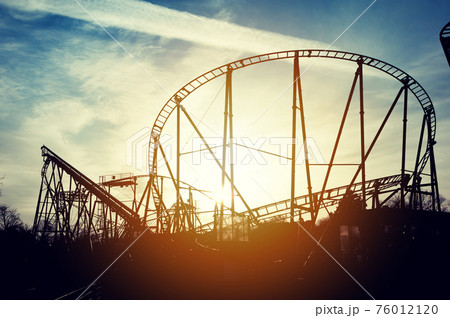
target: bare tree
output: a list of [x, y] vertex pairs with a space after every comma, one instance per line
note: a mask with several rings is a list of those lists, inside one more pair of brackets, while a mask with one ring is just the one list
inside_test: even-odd
[[389, 207], [390, 208], [400, 208], [400, 196], [401, 195], [397, 194], [393, 196], [387, 201], [385, 206]]
[[[423, 211], [429, 211], [433, 210], [433, 201], [431, 196], [427, 195], [421, 194], [422, 208]], [[398, 195], [393, 196], [386, 204], [387, 207], [394, 208], [400, 208], [401, 204], [400, 203], [401, 200], [400, 195], [396, 194]], [[441, 206], [441, 211], [445, 212], [449, 212], [450, 204], [449, 200], [446, 199], [443, 195], [439, 195], [439, 202]]]
[[[14, 209], [11, 209], [8, 205], [2, 203], [0, 206], [0, 231], [21, 230], [27, 230], [27, 226], [23, 223], [18, 212]], [[0, 176], [0, 186], [3, 185], [3, 181], [5, 178], [5, 176]], [[0, 187], [0, 196], [2, 195]]]
[[10, 209], [9, 206], [5, 205], [6, 204], [1, 204], [0, 207], [0, 230], [3, 231], [7, 231], [25, 229], [24, 223], [22, 221], [18, 212], [14, 209]]
[[340, 199], [338, 206], [336, 210], [337, 213], [343, 213], [341, 212], [347, 213], [360, 212], [363, 208], [363, 202], [359, 195], [352, 191], [350, 191], [344, 195], [342, 199]]

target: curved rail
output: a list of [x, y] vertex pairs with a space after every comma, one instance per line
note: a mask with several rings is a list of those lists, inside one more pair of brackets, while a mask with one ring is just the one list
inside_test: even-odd
[[148, 156], [149, 172], [150, 175], [157, 175], [157, 159], [158, 143], [162, 130], [173, 111], [186, 97], [205, 84], [225, 74], [229, 68], [235, 70], [261, 63], [272, 61], [287, 59], [293, 59], [297, 53], [299, 58], [322, 58], [344, 60], [358, 63], [359, 62], [388, 74], [399, 81], [403, 84], [407, 84], [410, 91], [416, 98], [423, 110], [426, 121], [428, 134], [428, 140], [426, 149], [420, 160], [416, 171], [417, 175], [421, 174], [427, 163], [433, 146], [436, 132], [436, 119], [434, 107], [428, 94], [418, 82], [408, 74], [400, 69], [388, 63], [372, 57], [354, 53], [342, 51], [328, 50], [309, 49], [307, 50], [295, 50], [275, 52], [250, 57], [242, 59], [220, 66], [200, 75], [185, 85], [172, 95], [162, 108], [157, 117], [153, 125], [149, 143], [149, 152]]
[[449, 65], [450, 67], [450, 22], [444, 26], [439, 35], [441, 44], [443, 48], [445, 55]]
[[227, 73], [228, 66], [234, 70], [261, 63], [270, 61], [294, 58], [297, 51], [300, 58], [326, 58], [344, 60], [356, 62], [362, 60], [365, 65], [372, 67], [390, 75], [401, 82], [408, 79], [409, 89], [414, 95], [420, 104], [426, 116], [430, 117], [429, 123], [431, 130], [431, 139], [434, 140], [436, 128], [436, 124], [434, 107], [429, 96], [420, 84], [404, 71], [386, 62], [370, 57], [350, 52], [327, 50], [314, 50], [302, 50], [284, 51], [264, 54], [238, 60], [221, 66], [204, 73], [191, 81], [178, 90], [166, 103], [159, 113], [153, 125], [149, 145], [149, 172], [156, 174], [157, 168], [155, 159], [157, 152], [157, 142], [164, 126], [176, 106], [180, 103], [193, 92], [208, 82]]
[[[376, 195], [387, 189], [390, 189], [400, 185], [402, 182], [402, 175], [400, 174], [370, 180], [366, 180], [364, 187], [368, 196]], [[264, 221], [275, 215], [280, 215], [289, 214], [290, 206], [290, 199], [280, 201], [257, 207], [251, 210], [256, 216], [259, 221]], [[348, 186], [341, 186], [335, 188], [327, 189], [324, 194], [324, 206], [328, 207], [338, 204], [339, 201], [349, 190]], [[295, 198], [294, 201], [296, 208], [303, 210], [306, 214], [310, 204], [309, 199], [309, 195], [302, 195]], [[197, 231], [202, 232], [206, 232], [213, 229], [214, 222], [210, 222], [197, 227]], [[353, 184], [350, 190], [354, 193], [359, 193], [363, 190], [362, 182]], [[314, 198], [318, 198], [321, 193], [316, 191], [313, 195]], [[410, 175], [405, 175], [406, 182], [410, 180]]]

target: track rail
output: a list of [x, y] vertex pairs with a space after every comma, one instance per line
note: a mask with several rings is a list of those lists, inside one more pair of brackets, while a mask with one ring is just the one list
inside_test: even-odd
[[443, 28], [440, 33], [440, 38], [441, 44], [443, 48], [445, 55], [449, 65], [450, 67], [450, 22], [443, 27]]
[[[290, 199], [284, 200], [272, 203], [252, 209], [252, 211], [256, 216], [259, 221], [264, 221], [274, 216], [283, 216], [290, 213]], [[368, 198], [387, 189], [390, 189], [400, 185], [402, 182], [402, 175], [399, 174], [365, 181], [365, 187], [366, 193]], [[359, 193], [363, 190], [362, 182], [352, 184], [350, 190], [348, 185], [329, 189], [324, 192], [323, 201], [323, 206], [327, 207], [337, 204], [339, 201], [349, 190], [355, 193]], [[299, 196], [294, 199], [295, 207], [307, 213], [310, 205], [309, 198], [309, 194], [305, 195]], [[205, 232], [213, 229], [214, 221], [203, 225], [196, 229], [200, 232]], [[321, 192], [315, 192], [312, 196], [316, 199], [320, 196]], [[410, 179], [410, 175], [405, 175], [406, 181]]]
[[429, 136], [426, 150], [421, 159], [417, 173], [420, 174], [427, 164], [430, 154], [431, 147], [433, 146], [436, 132], [436, 119], [434, 107], [428, 94], [418, 82], [405, 72], [389, 63], [364, 55], [342, 51], [309, 49], [311, 50], [297, 50], [283, 51], [258, 55], [238, 60], [215, 68], [197, 77], [185, 85], [172, 95], [162, 108], [157, 117], [153, 125], [149, 145], [149, 152], [148, 161], [150, 174], [157, 175], [157, 161], [158, 141], [164, 127], [168, 119], [177, 105], [181, 103], [186, 97], [205, 84], [225, 74], [230, 66], [234, 70], [236, 70], [253, 65], [271, 61], [287, 59], [293, 59], [298, 51], [299, 58], [321, 58], [342, 60], [354, 62], [362, 61], [363, 64], [381, 71], [391, 76], [401, 82], [407, 81], [409, 89], [419, 102], [427, 119]]
[[133, 211], [127, 206], [112, 195], [104, 190], [97, 184], [75, 168], [53, 152], [48, 148], [42, 145], [41, 150], [45, 161], [50, 160], [54, 162], [75, 180], [84, 186], [88, 190], [91, 192], [104, 203], [108, 205], [112, 211], [116, 212], [119, 216], [126, 220], [128, 224], [137, 226], [136, 225], [140, 224], [140, 219], [139, 214]]

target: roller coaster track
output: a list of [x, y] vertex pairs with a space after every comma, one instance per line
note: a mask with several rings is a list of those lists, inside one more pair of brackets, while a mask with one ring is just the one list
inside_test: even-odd
[[441, 31], [440, 34], [440, 41], [442, 46], [449, 65], [450, 67], [450, 22], [448, 23], [447, 23]]
[[386, 62], [371, 57], [349, 52], [329, 50], [322, 50], [312, 49], [310, 50], [295, 50], [270, 53], [255, 56], [238, 60], [221, 66], [204, 73], [191, 81], [178, 90], [166, 103], [162, 108], [157, 117], [153, 125], [149, 145], [149, 152], [148, 161], [150, 174], [157, 175], [157, 161], [158, 141], [164, 127], [168, 119], [177, 105], [181, 103], [186, 97], [205, 84], [227, 73], [228, 68], [235, 70], [253, 65], [271, 61], [287, 59], [293, 59], [297, 51], [299, 58], [318, 58], [344, 60], [359, 63], [361, 60], [363, 64], [381, 71], [389, 75], [403, 83], [407, 83], [410, 91], [416, 98], [423, 110], [427, 125], [428, 139], [427, 146], [424, 153], [421, 157], [416, 171], [417, 175], [421, 174], [427, 164], [434, 142], [436, 131], [436, 119], [434, 107], [429, 96], [420, 84], [404, 71]]
[[[255, 214], [258, 221], [263, 221], [268, 220], [272, 217], [277, 216], [287, 218], [289, 218], [290, 203], [290, 199], [287, 199], [252, 209], [252, 212]], [[373, 197], [372, 199], [385, 190], [394, 188], [402, 183], [402, 174], [389, 176], [365, 181], [365, 187], [367, 198]], [[342, 197], [347, 193], [349, 189], [348, 185], [325, 190], [324, 197], [323, 206], [328, 207], [337, 204]], [[295, 198], [295, 207], [306, 213], [310, 205], [309, 199], [309, 195], [303, 195]], [[207, 223], [197, 228], [197, 232], [204, 232], [212, 230], [215, 222]], [[363, 187], [361, 182], [352, 184], [350, 190], [354, 193], [360, 193]], [[318, 192], [313, 193], [313, 198], [318, 198], [322, 193]], [[408, 181], [410, 177], [409, 175], [405, 175], [406, 181]]]
[[133, 211], [127, 206], [105, 190], [100, 186], [57, 155], [47, 147], [43, 146], [41, 148], [43, 157], [47, 166], [49, 162], [53, 162], [60, 168], [94, 195], [122, 218], [130, 225], [135, 226], [139, 226], [140, 222], [139, 214]]
[[[43, 178], [33, 231], [39, 227], [40, 213], [48, 215], [50, 209], [54, 215], [61, 214], [63, 219], [62, 231], [72, 231], [70, 224], [72, 216], [71, 208], [74, 202], [83, 201], [84, 206], [79, 208], [77, 224], [78, 230], [82, 228], [80, 214], [89, 224], [89, 230], [92, 226], [92, 221], [95, 216], [95, 203], [100, 202], [107, 207], [111, 219], [107, 222], [117, 224], [117, 216], [121, 218], [122, 225], [135, 232], [147, 225], [147, 221], [158, 222], [155, 232], [171, 233], [171, 212], [179, 210], [178, 202], [168, 209], [164, 203], [158, 183], [157, 159], [160, 136], [171, 114], [192, 93], [205, 84], [232, 71], [258, 64], [272, 61], [294, 59], [298, 65], [298, 58], [315, 58], [339, 60], [357, 63], [362, 86], [362, 66], [365, 65], [383, 72], [396, 79], [403, 85], [391, 109], [393, 108], [403, 90], [405, 97], [405, 110], [407, 97], [406, 92], [410, 91], [416, 98], [424, 113], [421, 134], [414, 172], [412, 176], [404, 174], [391, 176], [360, 182], [335, 188], [326, 189], [324, 184], [322, 191], [296, 197], [292, 194], [290, 199], [276, 202], [255, 208], [250, 208], [241, 197], [248, 210], [237, 215], [251, 214], [253, 224], [268, 221], [274, 218], [289, 218], [289, 210], [292, 218], [294, 208], [298, 214], [313, 213], [314, 205], [326, 208], [335, 205], [350, 191], [354, 193], [363, 193], [366, 203], [371, 199], [373, 205], [380, 206], [378, 194], [383, 193], [395, 194], [395, 187], [400, 185], [403, 193], [412, 178], [414, 183], [408, 187], [420, 195], [420, 176], [430, 161], [432, 194], [434, 196], [434, 186], [438, 197], [433, 149], [436, 132], [436, 117], [434, 107], [429, 96], [420, 84], [404, 71], [388, 63], [368, 56], [342, 51], [312, 49], [283, 51], [254, 56], [238, 60], [213, 69], [197, 77], [175, 92], [164, 105], [158, 114], [152, 128], [149, 144], [148, 162], [149, 168], [148, 195], [145, 205], [145, 215], [142, 219], [138, 212], [145, 195], [135, 210], [129, 207], [105, 190], [107, 183], [98, 185], [45, 146], [41, 148], [44, 159]], [[212, 230], [214, 222], [188, 228], [201, 232]], [[70, 176], [70, 184], [67, 191], [63, 191], [62, 172]], [[441, 42], [444, 36], [448, 43], [449, 23], [441, 33]], [[427, 135], [427, 146], [422, 152], [421, 147], [424, 130]], [[50, 180], [55, 186], [50, 184], [46, 178], [48, 166], [53, 168]], [[39, 206], [44, 190], [46, 191], [43, 205], [50, 205], [40, 211]], [[149, 198], [153, 197], [154, 209], [149, 209]], [[104, 224], [99, 227], [108, 235], [105, 218]], [[89, 202], [89, 215], [80, 209], [86, 209], [87, 202]], [[125, 179], [110, 181], [114, 183], [131, 181]], [[186, 115], [196, 129], [185, 108], [181, 107]], [[67, 206], [58, 206], [63, 201], [70, 201]], [[110, 212], [114, 212], [116, 220], [112, 220]], [[152, 215], [147, 220], [147, 214], [149, 210]], [[56, 186], [55, 178], [57, 178], [60, 186]], [[358, 78], [355, 72], [354, 84]], [[71, 186], [74, 180], [77, 188]], [[42, 190], [45, 182], [47, 189]]]
[[[137, 182], [137, 179], [145, 179], [150, 177], [146, 174], [136, 175], [123, 177], [116, 179], [106, 181], [101, 183], [101, 185], [106, 186], [121, 186], [133, 184]], [[167, 208], [161, 195], [160, 188], [157, 182], [153, 182], [153, 185], [157, 185], [157, 187], [152, 187], [151, 191], [153, 197], [155, 201], [155, 211], [160, 207], [160, 211], [168, 211], [172, 210]], [[202, 190], [195, 187], [184, 181], [180, 180], [180, 182], [185, 189], [189, 189], [198, 193], [200, 193], [211, 201], [215, 201], [212, 197], [207, 194], [208, 190]], [[164, 219], [169, 217], [168, 213], [163, 213], [159, 216], [154, 214], [147, 218], [146, 223], [151, 224], [157, 223], [159, 218], [164, 225], [168, 221]], [[159, 175], [158, 178], [171, 179], [167, 176], [163, 176]]]

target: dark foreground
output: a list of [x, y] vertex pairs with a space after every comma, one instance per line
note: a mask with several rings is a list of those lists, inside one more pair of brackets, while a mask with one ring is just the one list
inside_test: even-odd
[[[265, 224], [250, 233], [249, 242], [227, 242], [217, 243], [212, 233], [199, 236], [189, 234], [167, 235], [146, 234], [105, 272], [83, 295], [81, 299], [370, 299], [371, 295], [377, 299], [449, 299], [450, 267], [450, 221], [448, 213], [432, 216], [428, 213], [417, 212], [412, 216], [401, 211], [383, 210], [375, 212], [369, 211], [356, 215], [340, 215], [333, 217], [331, 221], [309, 231], [319, 240], [327, 227], [321, 243], [331, 255], [326, 254], [297, 224], [279, 223]], [[2, 233], [0, 239], [2, 255], [0, 269], [3, 275], [0, 291], [1, 299], [75, 299], [120, 255], [130, 242], [125, 240], [113, 241], [101, 246], [93, 246], [81, 240], [69, 248], [62, 244], [49, 245], [42, 242], [36, 242], [26, 233]]]

